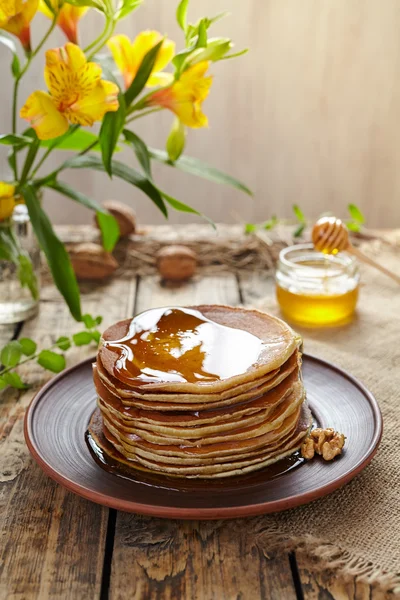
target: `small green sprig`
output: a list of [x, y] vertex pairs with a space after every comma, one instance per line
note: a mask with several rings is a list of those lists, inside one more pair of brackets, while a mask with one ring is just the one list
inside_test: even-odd
[[[30, 386], [24, 382], [16, 371], [19, 366], [29, 361], [34, 360], [43, 368], [54, 373], [58, 373], [65, 369], [66, 363], [65, 357], [63, 353], [73, 346], [81, 346], [88, 345], [94, 342], [98, 345], [100, 340], [101, 334], [97, 327], [101, 324], [102, 320], [101, 316], [94, 317], [89, 314], [85, 314], [82, 318], [85, 329], [70, 336], [61, 336], [49, 348], [38, 351], [37, 343], [33, 340], [29, 338], [22, 338], [8, 342], [2, 349], [0, 353], [0, 361], [4, 368], [0, 372], [0, 390], [9, 386], [18, 389], [26, 389]], [[61, 350], [61, 352], [54, 350]]]
[[[247, 234], [255, 233], [262, 230], [271, 230], [279, 224], [294, 225], [293, 220], [280, 219], [273, 215], [269, 220], [259, 224], [247, 223], [244, 228], [244, 232]], [[360, 232], [362, 229], [365, 222], [365, 217], [359, 208], [354, 204], [349, 204], [347, 208], [351, 219], [346, 220], [345, 223], [349, 230], [353, 232]], [[293, 233], [293, 237], [296, 238], [300, 237], [307, 225], [308, 220], [299, 206], [295, 204], [292, 208], [296, 221]], [[319, 217], [326, 216], [332, 216], [331, 213], [325, 213]]]

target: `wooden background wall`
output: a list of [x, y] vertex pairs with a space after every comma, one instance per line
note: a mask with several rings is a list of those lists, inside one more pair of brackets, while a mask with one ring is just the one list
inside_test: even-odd
[[[229, 9], [233, 15], [215, 26], [214, 34], [230, 35], [235, 41], [237, 49], [249, 46], [252, 52], [238, 60], [223, 62], [213, 67], [214, 81], [211, 95], [204, 106], [210, 122], [209, 130], [190, 131], [187, 151], [242, 179], [255, 191], [254, 199], [227, 188], [208, 183], [161, 166], [156, 169], [157, 181], [171, 194], [205, 212], [215, 220], [230, 222], [238, 218], [248, 221], [263, 220], [273, 214], [290, 215], [292, 203], [298, 203], [311, 218], [328, 209], [344, 216], [347, 203], [355, 202], [363, 209], [371, 226], [400, 226], [400, 216], [400, 4], [397, 0], [209, 0], [192, 0], [190, 16], [210, 15]], [[110, 198], [121, 199], [135, 206], [140, 222], [161, 222], [162, 218], [146, 198], [126, 184], [96, 173], [78, 171], [66, 174], [66, 179], [100, 201]], [[176, 0], [145, 0], [144, 6], [121, 25], [120, 30], [132, 36], [144, 28], [156, 28], [174, 38], [181, 39], [174, 18]], [[90, 218], [87, 211], [56, 195], [47, 194], [46, 203], [57, 222], [84, 222]], [[8, 132], [10, 105], [9, 53], [2, 47], [0, 51], [1, 86], [0, 91], [0, 132]], [[137, 130], [151, 145], [162, 147], [171, 122], [170, 113], [144, 119]], [[41, 60], [37, 60], [21, 91], [21, 105], [31, 89], [44, 88]], [[84, 43], [92, 39], [100, 25], [99, 16], [88, 14], [80, 24]], [[38, 14], [33, 27], [36, 32], [42, 31], [48, 21]], [[63, 43], [62, 33], [56, 32], [49, 47]], [[173, 215], [174, 223], [194, 219], [183, 215]], [[3, 176], [6, 168], [1, 152], [0, 161]], [[125, 152], [125, 159], [134, 162], [130, 152]]]

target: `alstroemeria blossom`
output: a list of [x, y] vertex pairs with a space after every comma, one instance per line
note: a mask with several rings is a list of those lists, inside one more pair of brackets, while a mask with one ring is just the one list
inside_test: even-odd
[[38, 0], [0, 0], [0, 29], [5, 30], [19, 38], [25, 50], [28, 52], [30, 51], [30, 23], [37, 11], [38, 5]]
[[15, 185], [0, 181], [0, 222], [8, 218], [12, 215], [15, 204], [15, 200], [14, 196], [15, 194]]
[[71, 43], [67, 43], [64, 47], [50, 50], [46, 52], [46, 65], [44, 75], [50, 94], [42, 91], [37, 91], [31, 94], [20, 112], [20, 116], [28, 121], [35, 130], [38, 137], [43, 140], [60, 136], [68, 130], [69, 124], [76, 124], [86, 126], [92, 126], [95, 121], [101, 121], [106, 112], [117, 110], [119, 105], [117, 97], [119, 90], [116, 84], [101, 79], [101, 67], [95, 63], [87, 61], [84, 53], [79, 47]]
[[[141, 63], [147, 52], [162, 40], [163, 36], [158, 31], [143, 31], [131, 42], [127, 35], [117, 35], [111, 38], [108, 42], [108, 46], [112, 54], [116, 64], [123, 76], [125, 87], [128, 88], [135, 77]], [[158, 53], [152, 73], [149, 78], [146, 85], [150, 87], [169, 84], [174, 77], [170, 74], [161, 72], [173, 58], [175, 50], [175, 43], [169, 39], [165, 39]]]
[[[63, 31], [69, 41], [75, 44], [78, 44], [78, 23], [87, 11], [89, 7], [81, 6], [77, 6], [65, 3], [59, 8], [59, 0], [50, 0], [50, 3], [55, 13], [58, 13], [57, 20], [57, 24]], [[39, 9], [44, 15], [53, 20], [54, 15], [43, 0], [40, 0]]]
[[208, 95], [212, 82], [212, 77], [205, 75], [209, 66], [209, 61], [203, 61], [189, 68], [183, 72], [179, 79], [170, 86], [156, 91], [147, 98], [146, 104], [149, 106], [160, 106], [168, 109], [175, 113], [183, 124], [192, 128], [199, 128], [208, 126], [208, 120], [202, 111], [202, 104]]

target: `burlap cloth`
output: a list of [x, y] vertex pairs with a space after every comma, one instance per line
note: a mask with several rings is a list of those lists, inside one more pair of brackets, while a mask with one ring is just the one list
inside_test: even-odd
[[[270, 542], [302, 549], [322, 568], [337, 568], [343, 575], [356, 576], [370, 583], [377, 583], [400, 598], [400, 285], [369, 267], [363, 267], [362, 282], [357, 318], [349, 325], [340, 328], [318, 329], [295, 328], [304, 336], [304, 350], [338, 364], [360, 379], [377, 398], [382, 412], [384, 423], [383, 438], [377, 454], [370, 465], [350, 483], [328, 496], [305, 506], [278, 514], [262, 517], [262, 527]], [[369, 254], [376, 257], [395, 272], [400, 273], [400, 248], [376, 252], [369, 246]], [[259, 303], [258, 307], [278, 315], [275, 301], [272, 296], [267, 302]]]

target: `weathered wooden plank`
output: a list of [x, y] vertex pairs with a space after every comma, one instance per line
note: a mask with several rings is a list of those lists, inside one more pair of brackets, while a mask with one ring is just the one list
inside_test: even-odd
[[[339, 578], [325, 573], [317, 574], [310, 570], [310, 561], [300, 554], [296, 557], [305, 600], [384, 600], [384, 594], [372, 586], [351, 580], [345, 583]], [[239, 273], [238, 279], [243, 303], [257, 307], [261, 306], [267, 310], [279, 315], [279, 311], [275, 297], [275, 285], [274, 278], [263, 272], [253, 272], [249, 273]]]
[[346, 582], [338, 576], [331, 573], [324, 572], [318, 573], [311, 573], [309, 569], [309, 562], [306, 557], [298, 556], [297, 561], [299, 569], [299, 573], [302, 585], [304, 600], [388, 600], [394, 596], [388, 595], [377, 587], [352, 580]]
[[[67, 599], [94, 598], [100, 595], [108, 510], [79, 498], [66, 491], [44, 475], [30, 456], [23, 440], [23, 418], [25, 410], [33, 395], [49, 376], [37, 365], [29, 363], [21, 368], [21, 374], [34, 386], [28, 392], [21, 394], [13, 390], [5, 390], [0, 397], [0, 420], [2, 437], [0, 455], [0, 537], [2, 541], [0, 553], [0, 597], [10, 599], [62, 598]], [[53, 342], [58, 336], [78, 331], [82, 326], [72, 321], [64, 304], [52, 290], [44, 288], [40, 314], [35, 320], [27, 322], [22, 329], [21, 335], [32, 337], [45, 347]], [[104, 327], [115, 321], [132, 313], [135, 293], [135, 282], [114, 280], [85, 293], [82, 298], [84, 312], [104, 315]], [[68, 351], [68, 363], [71, 365], [95, 352], [95, 348], [83, 347]]]
[[[133, 599], [177, 599], [220, 600], [238, 598], [248, 599], [267, 598], [273, 600], [295, 600], [296, 594], [287, 557], [266, 556], [261, 544], [257, 544], [262, 533], [256, 529], [256, 521], [249, 520], [216, 522], [181, 521], [156, 519], [118, 512], [111, 569], [110, 596], [111, 600], [122, 600], [128, 596]], [[239, 304], [240, 298], [236, 279], [232, 274], [225, 277], [208, 277], [190, 282], [183, 286], [172, 288], [160, 285], [156, 277], [142, 279], [139, 285], [137, 299], [137, 312], [154, 306], [210, 303]]]

